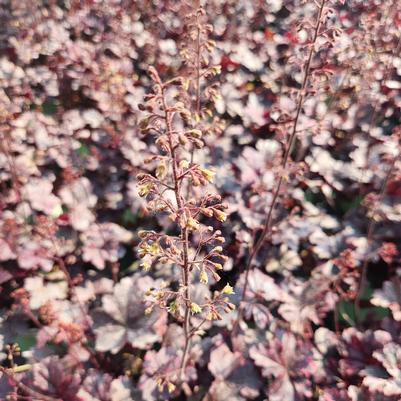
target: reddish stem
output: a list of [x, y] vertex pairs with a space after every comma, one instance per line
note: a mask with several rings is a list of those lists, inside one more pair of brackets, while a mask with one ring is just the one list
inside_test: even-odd
[[[184, 381], [185, 373], [185, 369], [187, 364], [191, 338], [190, 315], [190, 283], [189, 276], [188, 241], [188, 229], [186, 226], [181, 228], [181, 233], [180, 237], [183, 243], [183, 255], [182, 278], [182, 285], [184, 289], [185, 307], [183, 328], [184, 328], [185, 343], [182, 357], [180, 365], [180, 382]], [[163, 84], [159, 81], [159, 85], [161, 89], [161, 97], [163, 108], [165, 113], [164, 117], [166, 124], [168, 140], [172, 162], [173, 177], [174, 185], [174, 192], [179, 212], [184, 212], [184, 201], [181, 194], [181, 181], [178, 172], [178, 163], [175, 150], [176, 149], [173, 142], [173, 136], [172, 115], [167, 105]]]
[[395, 165], [397, 161], [400, 156], [400, 152], [393, 157], [393, 158], [384, 180], [382, 184], [378, 199], [373, 209], [372, 214], [368, 228], [367, 237], [367, 246], [366, 253], [364, 257], [361, 271], [361, 275], [357, 294], [354, 301], [354, 309], [355, 319], [357, 322], [359, 321], [360, 303], [363, 291], [366, 285], [367, 277], [367, 269], [369, 261], [369, 251], [371, 248], [373, 241], [373, 236], [376, 224], [375, 216], [379, 206], [382, 202], [386, 191], [387, 184], [393, 172]]
[[237, 318], [234, 324], [233, 333], [235, 333], [242, 318], [244, 307], [244, 303], [248, 286], [249, 273], [254, 259], [262, 246], [267, 236], [270, 232], [272, 223], [273, 212], [276, 206], [279, 196], [281, 187], [283, 183], [285, 175], [285, 171], [288, 163], [292, 148], [294, 144], [297, 134], [297, 127], [305, 96], [305, 91], [309, 78], [311, 62], [314, 52], [314, 47], [319, 34], [320, 27], [322, 23], [322, 19], [323, 11], [326, 0], [322, 0], [317, 17], [317, 22], [314, 31], [313, 39], [310, 45], [310, 50], [304, 69], [304, 73], [302, 85], [299, 91], [296, 113], [293, 126], [284, 156], [278, 181], [276, 188], [274, 192], [272, 201], [265, 220], [262, 232], [259, 237], [249, 256], [245, 269], [245, 279], [244, 286], [241, 297], [240, 305]]

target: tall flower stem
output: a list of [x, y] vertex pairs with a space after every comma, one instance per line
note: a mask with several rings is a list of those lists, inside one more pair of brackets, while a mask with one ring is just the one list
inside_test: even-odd
[[[195, 87], [196, 93], [195, 104], [195, 108], [196, 118], [200, 118], [201, 104], [201, 66], [200, 62], [201, 58], [201, 33], [199, 25], [197, 28], [196, 51], [196, 73]], [[191, 157], [190, 159], [192, 164], [194, 162], [194, 158], [195, 148], [193, 147], [191, 151]]]
[[[148, 312], [156, 306], [162, 308], [183, 324], [184, 342], [178, 368], [162, 374], [157, 378], [160, 386], [166, 386], [171, 390], [175, 382], [188, 396], [189, 390], [186, 374], [186, 370], [190, 356], [192, 336], [198, 333], [201, 325], [207, 321], [222, 320], [221, 314], [230, 312], [236, 308], [226, 295], [232, 294], [232, 287], [228, 284], [220, 291], [215, 291], [212, 297], [205, 297], [199, 304], [193, 301], [191, 291], [194, 278], [198, 279], [201, 284], [207, 285], [210, 278], [219, 282], [220, 277], [217, 271], [222, 269], [226, 258], [222, 253], [225, 240], [220, 231], [199, 221], [203, 216], [223, 222], [227, 217], [223, 211], [227, 208], [220, 195], [210, 191], [195, 191], [192, 187], [205, 187], [212, 183], [216, 172], [193, 162], [193, 149], [204, 147], [203, 134], [214, 130], [206, 123], [200, 125], [201, 111], [202, 78], [213, 78], [218, 72], [217, 66], [209, 66], [208, 54], [212, 51], [215, 45], [213, 41], [207, 41], [207, 33], [212, 31], [212, 27], [204, 21], [204, 10], [200, 7], [187, 16], [189, 32], [187, 47], [183, 47], [181, 54], [189, 72], [163, 82], [155, 68], [149, 66], [149, 73], [153, 83], [152, 92], [144, 96], [145, 103], [138, 106], [141, 111], [147, 111], [147, 116], [139, 122], [139, 128], [144, 135], [151, 134], [157, 138], [155, 143], [160, 151], [151, 155], [145, 162], [158, 162], [154, 172], [138, 174], [138, 195], [148, 199], [147, 205], [149, 210], [158, 213], [168, 213], [170, 219], [176, 223], [179, 234], [175, 235], [143, 229], [139, 234], [141, 240], [138, 246], [141, 265], [147, 271], [157, 262], [170, 263], [180, 269], [179, 289], [175, 290], [167, 289], [162, 283], [158, 290], [147, 291]], [[210, 86], [206, 97], [211, 106], [215, 102], [216, 88]], [[192, 328], [191, 315], [196, 313], [202, 323]], [[192, 236], [192, 232], [198, 233]]]
[[196, 43], [197, 43], [196, 51], [197, 55], [196, 68], [196, 112], [199, 117], [201, 106], [200, 108], [201, 96], [200, 78], [201, 76], [201, 67], [200, 63], [201, 55], [201, 43], [200, 38], [201, 34], [199, 26], [197, 28], [197, 39]]
[[[374, 232], [376, 225], [375, 216], [378, 206], [381, 204], [384, 197], [387, 184], [393, 172], [396, 163], [401, 154], [399, 153], [394, 156], [391, 162], [390, 166], [384, 179], [379, 194], [379, 199], [372, 213], [372, 217], [369, 224], [367, 232], [367, 251], [368, 253], [372, 245]], [[354, 313], [356, 321], [359, 322], [360, 308], [360, 304], [363, 291], [366, 285], [367, 277], [367, 269], [369, 261], [368, 255], [365, 255], [361, 270], [361, 274], [357, 294], [354, 301]], [[393, 65], [393, 61], [401, 49], [401, 35], [398, 40], [397, 45], [393, 50], [390, 59], [385, 67], [386, 71], [381, 81], [382, 84], [387, 81], [391, 74], [391, 66]], [[378, 114], [380, 101], [377, 99], [373, 108], [367, 131], [368, 137], [376, 121], [376, 119]], [[362, 174], [361, 182], [363, 182], [363, 178], [367, 169], [367, 165]], [[369, 156], [369, 150], [368, 148], [367, 160]], [[362, 194], [362, 190], [360, 190], [360, 195]], [[387, 21], [388, 14], [385, 19]], [[392, 4], [395, 6], [396, 2]]]
[[360, 279], [357, 294], [354, 301], [354, 313], [356, 321], [359, 322], [360, 308], [360, 304], [363, 291], [366, 285], [367, 277], [367, 269], [369, 261], [368, 255], [372, 245], [373, 241], [373, 237], [376, 226], [376, 222], [375, 217], [377, 211], [383, 200], [388, 182], [394, 170], [397, 161], [400, 156], [400, 153], [397, 153], [393, 158], [384, 179], [380, 190], [379, 197], [373, 209], [372, 214], [368, 228], [367, 234], [367, 238], [366, 253], [364, 257], [362, 266]]
[[286, 176], [286, 170], [290, 156], [297, 134], [297, 128], [299, 119], [306, 94], [306, 87], [309, 79], [311, 63], [315, 50], [316, 41], [319, 35], [319, 31], [322, 23], [323, 12], [326, 0], [322, 0], [319, 9], [314, 30], [313, 37], [310, 47], [309, 53], [304, 68], [304, 73], [301, 87], [299, 91], [296, 112], [294, 122], [283, 159], [277, 185], [274, 191], [273, 198], [264, 223], [262, 232], [259, 237], [255, 245], [251, 250], [245, 269], [245, 280], [238, 312], [237, 318], [234, 324], [233, 332], [235, 332], [242, 318], [248, 285], [249, 273], [253, 262], [271, 230], [273, 214], [277, 203], [282, 185]]
[[[184, 329], [185, 343], [182, 357], [180, 365], [180, 381], [184, 381], [185, 372], [190, 346], [191, 337], [190, 316], [190, 288], [189, 265], [188, 252], [189, 244], [188, 227], [181, 227], [180, 239], [181, 238], [183, 246], [182, 286], [184, 290], [185, 306], [183, 329]], [[172, 115], [167, 105], [165, 91], [162, 83], [159, 82], [162, 98], [161, 96], [164, 113], [164, 117], [166, 125], [169, 150], [172, 162], [174, 192], [177, 205], [179, 211], [183, 211], [185, 205], [181, 193], [181, 182], [178, 173], [178, 164], [173, 139], [173, 132]]]
[[[183, 269], [183, 278], [184, 276], [183, 284], [185, 291], [186, 305], [184, 317], [184, 327], [185, 343], [182, 357], [180, 365], [180, 381], [183, 381], [185, 376], [185, 369], [187, 364], [189, 353], [191, 338], [190, 313], [190, 307], [189, 303], [190, 297], [190, 288], [189, 271], [188, 267]], [[186, 237], [183, 243], [188, 243], [188, 231], [185, 232]]]

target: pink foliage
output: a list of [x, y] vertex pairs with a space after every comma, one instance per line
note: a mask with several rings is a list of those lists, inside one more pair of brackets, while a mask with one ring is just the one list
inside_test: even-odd
[[[195, 65], [196, 25], [190, 29], [188, 15], [197, 1], [0, 1], [0, 400], [53, 401], [263, 401], [399, 401], [401, 397], [401, 109], [400, 4], [396, 1], [329, 0], [203, 1], [205, 12], [199, 22], [207, 32], [204, 44], [211, 51]], [[186, 198], [185, 208], [179, 209], [174, 187], [164, 174], [173, 170], [161, 113], [172, 113], [174, 147], [183, 162], [175, 167], [190, 179], [182, 179], [181, 195]], [[193, 282], [188, 291], [180, 265], [185, 241], [178, 232], [189, 224], [187, 270]], [[162, 108], [153, 80], [157, 70], [170, 108]], [[197, 109], [197, 90], [201, 93], [198, 113], [188, 116], [187, 105]], [[187, 334], [183, 328], [186, 309], [191, 330]], [[191, 348], [185, 353], [185, 338], [190, 338]], [[155, 129], [156, 141], [144, 134]], [[148, 199], [138, 196], [138, 184]], [[151, 186], [157, 177], [161, 187]]]

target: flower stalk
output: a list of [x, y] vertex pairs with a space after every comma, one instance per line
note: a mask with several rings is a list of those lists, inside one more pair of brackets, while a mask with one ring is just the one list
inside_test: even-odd
[[256, 243], [251, 249], [245, 268], [245, 279], [239, 308], [237, 318], [234, 324], [234, 328], [233, 332], [235, 332], [242, 318], [244, 310], [244, 302], [246, 298], [248, 285], [249, 275], [253, 262], [271, 231], [272, 225], [273, 213], [276, 207], [279, 197], [281, 189], [287, 175], [286, 171], [290, 157], [297, 135], [298, 122], [304, 102], [306, 94], [307, 85], [310, 77], [311, 63], [315, 51], [315, 47], [323, 21], [324, 9], [326, 0], [322, 0], [319, 6], [314, 30], [307, 59], [304, 66], [304, 72], [301, 87], [298, 92], [298, 97], [295, 115], [291, 132], [287, 144], [282, 162], [277, 184], [274, 191], [272, 200], [264, 222], [262, 231]]
[[[208, 285], [210, 280], [217, 282], [221, 279], [216, 271], [221, 270], [226, 257], [222, 255], [224, 238], [214, 226], [225, 221], [227, 216], [224, 211], [228, 206], [223, 203], [220, 195], [211, 191], [216, 172], [211, 168], [201, 166], [193, 162], [193, 149], [203, 149], [204, 144], [203, 139], [206, 127], [210, 127], [201, 106], [202, 89], [208, 93], [209, 111], [215, 94], [215, 88], [201, 86], [201, 77], [214, 77], [219, 69], [214, 66], [210, 66], [204, 53], [214, 50], [212, 44], [206, 38], [211, 29], [209, 25], [202, 25], [204, 13], [202, 8], [189, 16], [190, 37], [195, 41], [193, 49], [189, 46], [182, 51], [184, 61], [189, 67], [186, 75], [179, 76], [163, 82], [155, 68], [149, 67], [149, 74], [154, 84], [153, 92], [145, 96], [145, 103], [138, 106], [148, 114], [139, 124], [142, 133], [146, 135], [150, 134], [154, 136], [158, 151], [147, 159], [146, 163], [151, 166], [149, 170], [138, 175], [138, 194], [147, 199], [147, 209], [155, 213], [166, 213], [178, 231], [178, 235], [169, 235], [152, 231], [141, 231], [139, 235], [141, 239], [138, 252], [145, 270], [149, 270], [156, 264], [172, 265], [180, 269], [179, 289], [175, 291], [164, 286], [147, 292], [148, 312], [157, 307], [164, 309], [182, 323], [184, 335], [184, 346], [182, 350], [179, 372], [172, 372], [166, 383], [176, 383], [181, 385], [188, 380], [186, 370], [189, 364], [192, 337], [199, 333], [199, 329], [208, 321], [222, 319], [222, 313], [233, 311], [234, 305], [229, 302], [230, 286], [226, 286], [201, 302], [193, 299], [191, 290], [196, 280], [202, 285]], [[200, 320], [200, 324], [192, 322], [192, 315]], [[190, 60], [196, 60], [193, 66]]]

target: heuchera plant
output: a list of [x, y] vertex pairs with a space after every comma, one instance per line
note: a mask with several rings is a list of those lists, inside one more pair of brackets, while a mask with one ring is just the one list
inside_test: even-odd
[[[215, 174], [211, 167], [203, 167], [193, 161], [193, 149], [202, 149], [204, 133], [200, 124], [201, 119], [210, 109], [201, 109], [201, 88], [200, 77], [215, 76], [218, 70], [216, 66], [210, 66], [203, 51], [212, 52], [213, 42], [204, 40], [203, 36], [211, 29], [209, 25], [202, 25], [203, 8], [196, 11], [194, 16], [190, 16], [189, 35], [196, 42], [195, 46], [186, 48], [183, 53], [188, 65], [188, 57], [196, 56], [196, 64], [190, 67], [186, 75], [175, 77], [163, 82], [154, 67], [149, 67], [149, 73], [153, 83], [153, 93], [145, 95], [144, 104], [139, 108], [147, 112], [147, 116], [140, 122], [141, 131], [145, 134], [154, 135], [159, 154], [155, 154], [146, 159], [145, 163], [154, 164], [154, 174], [141, 173], [137, 176], [139, 195], [148, 199], [147, 208], [151, 212], [166, 213], [178, 230], [176, 235], [153, 231], [140, 231], [139, 255], [142, 260], [141, 265], [147, 271], [156, 263], [172, 264], [178, 268], [178, 276], [179, 288], [175, 290], [164, 285], [148, 291], [150, 307], [145, 311], [150, 314], [155, 306], [165, 309], [183, 324], [185, 341], [178, 377], [171, 371], [167, 380], [166, 376], [159, 378], [160, 385], [173, 386], [174, 382], [185, 380], [185, 371], [187, 366], [192, 337], [198, 332], [206, 321], [221, 320], [221, 313], [233, 310], [234, 306], [226, 296], [233, 293], [232, 287], [227, 283], [221, 291], [216, 291], [212, 297], [207, 297], [199, 304], [193, 299], [192, 290], [194, 279], [203, 284], [208, 284], [209, 280], [219, 281], [221, 276], [216, 272], [223, 269], [222, 263], [226, 258], [222, 253], [225, 240], [220, 231], [213, 227], [213, 219], [223, 223], [228, 218], [224, 210], [228, 207], [221, 201], [221, 196], [208, 190], [207, 185], [213, 182]], [[209, 92], [209, 103], [216, 97], [215, 88], [202, 89]], [[201, 315], [200, 323], [192, 324], [191, 315]], [[195, 96], [190, 96], [190, 92], [193, 81], [195, 82]]]
[[400, 0], [230, 0], [96, 1], [92, 0], [24, 1], [0, 0], [0, 401], [400, 401], [401, 393], [401, 184], [401, 36]]

